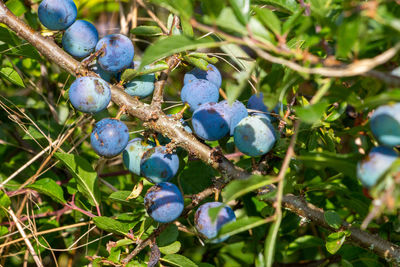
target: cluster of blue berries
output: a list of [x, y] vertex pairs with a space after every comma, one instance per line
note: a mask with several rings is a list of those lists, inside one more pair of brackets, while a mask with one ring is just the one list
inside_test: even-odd
[[381, 106], [375, 110], [370, 119], [370, 123], [371, 131], [382, 146], [374, 147], [364, 159], [357, 164], [357, 175], [365, 187], [369, 188], [375, 185], [378, 181], [391, 167], [394, 162], [399, 158], [397, 152], [392, 148], [400, 145], [400, 103], [382, 106]]
[[[66, 52], [78, 59], [88, 58], [90, 69], [101, 77], [79, 77], [70, 85], [69, 98], [73, 107], [81, 112], [93, 114], [106, 109], [111, 100], [111, 90], [108, 82], [119, 82], [123, 70], [137, 68], [140, 62], [134, 61], [134, 46], [129, 38], [120, 34], [110, 34], [98, 40], [98, 33], [94, 25], [84, 20], [76, 20], [77, 8], [72, 0], [43, 0], [39, 7], [39, 18], [43, 25], [52, 30], [63, 30], [62, 46]], [[248, 100], [247, 108], [239, 100], [230, 104], [225, 100], [218, 102], [222, 80], [219, 70], [213, 65], [209, 63], [207, 71], [196, 68], [185, 74], [183, 87], [181, 91], [181, 99], [192, 111], [192, 127], [195, 134], [200, 138], [207, 141], [215, 141], [227, 136], [233, 136], [235, 145], [241, 152], [250, 156], [260, 156], [270, 151], [276, 142], [277, 136], [272, 125], [273, 118], [265, 113], [269, 112], [263, 102], [263, 95], [254, 95]], [[123, 161], [128, 170], [137, 175], [142, 176], [155, 185], [147, 191], [144, 202], [148, 214], [156, 221], [162, 223], [172, 222], [180, 216], [184, 207], [183, 196], [179, 189], [169, 181], [177, 174], [179, 167], [178, 155], [166, 146], [171, 140], [158, 134], [158, 140], [162, 145], [151, 142], [142, 138], [136, 138], [130, 141], [128, 127], [118, 119], [106, 118], [96, 123], [90, 137], [92, 148], [98, 155], [109, 158], [123, 153]], [[195, 226], [199, 233], [206, 238], [214, 238], [223, 224], [236, 220], [234, 212], [229, 206], [219, 202], [210, 202], [202, 205], [195, 214]], [[141, 98], [151, 95], [154, 89], [155, 75], [153, 73], [139, 76], [124, 84], [125, 90], [129, 95]], [[211, 218], [208, 210], [220, 206], [217, 218]], [[192, 130], [186, 122], [181, 119], [181, 123], [187, 132], [192, 133]], [[92, 52], [98, 57], [90, 60]], [[217, 239], [212, 242], [221, 242], [225, 239]]]

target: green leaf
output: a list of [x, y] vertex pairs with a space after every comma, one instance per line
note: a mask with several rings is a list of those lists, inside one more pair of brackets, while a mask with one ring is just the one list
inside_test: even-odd
[[193, 27], [192, 26], [188, 20], [182, 19], [181, 20], [181, 25], [182, 31], [184, 35], [189, 37], [192, 38], [194, 37]]
[[65, 204], [67, 202], [64, 198], [63, 191], [60, 185], [59, 185], [53, 180], [49, 178], [43, 178], [30, 185], [26, 186], [26, 188], [28, 188], [33, 189], [50, 197], [61, 203]]
[[143, 203], [143, 199], [144, 198], [140, 197], [136, 199], [128, 199], [129, 196], [131, 192], [129, 191], [125, 191], [125, 190], [123, 191], [117, 191], [110, 194], [108, 198], [114, 201], [117, 201], [123, 204], [133, 207], [144, 204]]
[[190, 161], [185, 165], [185, 169], [179, 174], [179, 179], [181, 183], [183, 191], [187, 194], [195, 194], [200, 192], [206, 188], [212, 185], [212, 179], [216, 173], [214, 169], [204, 163], [200, 161]]
[[350, 177], [356, 177], [356, 166], [358, 159], [354, 155], [348, 154], [338, 154], [327, 152], [308, 152], [303, 154], [296, 157], [297, 159], [302, 161], [306, 164], [316, 169], [323, 169], [327, 167], [332, 168]]
[[267, 223], [268, 222], [265, 218], [257, 217], [245, 217], [235, 221], [227, 223], [228, 224], [223, 225], [218, 234], [216, 238], [222, 238], [229, 237], [236, 234], [243, 232], [262, 225]]
[[135, 35], [144, 36], [158, 36], [163, 34], [162, 30], [157, 26], [148, 26], [142, 25], [144, 26], [139, 26], [135, 28], [131, 29], [131, 31], [130, 32]]
[[93, 220], [97, 227], [106, 231], [109, 232], [117, 234], [126, 235], [131, 228], [135, 225], [136, 225], [136, 222], [121, 222], [117, 220], [108, 217], [102, 216], [98, 216], [100, 217], [94, 217]]
[[282, 9], [286, 11], [294, 12], [299, 9], [298, 2], [297, 4], [296, 0], [260, 0], [260, 2], [274, 6]]
[[338, 38], [337, 47], [337, 51], [336, 53], [338, 57], [348, 57], [350, 52], [354, 50], [356, 42], [358, 41], [359, 35], [359, 29], [361, 25], [361, 20], [359, 19], [349, 21], [345, 20], [342, 25], [341, 24], [338, 31], [338, 35], [337, 40]]
[[217, 42], [210, 38], [204, 38], [197, 40], [192, 39], [183, 35], [176, 35], [174, 36], [170, 36], [160, 40], [156, 41], [153, 45], [148, 47], [145, 52], [142, 58], [141, 65], [139, 69], [140, 71], [145, 66], [157, 60], [164, 58], [173, 54], [185, 51], [190, 50], [201, 48], [205, 48], [216, 47], [222, 44]]
[[191, 53], [187, 56], [193, 57], [200, 58], [208, 62], [208, 63], [215, 64], [218, 62], [218, 58], [214, 57], [210, 57], [206, 54], [204, 53], [200, 53], [194, 52], [192, 53]]
[[336, 232], [329, 235], [326, 240], [326, 248], [329, 253], [334, 254], [340, 249], [344, 242], [346, 238], [346, 232], [342, 231], [338, 232]]
[[78, 186], [78, 191], [82, 193], [94, 207], [99, 205], [100, 193], [97, 180], [97, 173], [93, 169], [89, 162], [84, 158], [80, 156], [72, 154], [60, 153], [55, 153], [55, 156], [69, 169], [76, 180]]
[[247, 31], [246, 27], [242, 25], [242, 24], [237, 18], [232, 8], [228, 7], [227, 7], [222, 10], [222, 11], [215, 22], [215, 24], [221, 27], [221, 28], [236, 32], [241, 34], [244, 35], [248, 32]]
[[322, 101], [313, 105], [309, 105], [302, 107], [297, 107], [296, 109], [296, 113], [300, 118], [303, 122], [311, 124], [320, 120], [328, 104], [326, 101]]
[[6, 6], [10, 9], [10, 11], [18, 17], [22, 15], [23, 14], [28, 11], [26, 7], [25, 6], [24, 2], [20, 0], [10, 0], [6, 2]]
[[273, 32], [277, 35], [281, 35], [281, 22], [274, 12], [269, 9], [265, 8], [253, 8], [257, 15], [257, 18], [267, 27]]
[[151, 0], [151, 2], [156, 3], [161, 6], [169, 10], [173, 13], [179, 15], [184, 19], [188, 19], [192, 16], [193, 10], [193, 6], [191, 0], [178, 0], [180, 1], [172, 0]]
[[236, 16], [240, 22], [244, 25], [246, 25], [248, 22], [250, 15], [249, 16], [250, 8], [250, 0], [229, 0], [230, 3]]
[[324, 213], [324, 217], [327, 223], [332, 227], [336, 229], [339, 229], [342, 223], [342, 221], [338, 213], [334, 212], [336, 211], [329, 210]]
[[197, 267], [199, 266], [187, 258], [181, 255], [177, 254], [169, 254], [160, 259], [160, 260], [165, 262], [174, 266], [183, 267]]
[[275, 250], [278, 234], [278, 233], [282, 219], [282, 217], [278, 216], [275, 222], [272, 223], [269, 229], [264, 245], [264, 261], [266, 262], [266, 266], [269, 267], [273, 266], [275, 255]]
[[11, 202], [11, 201], [7, 194], [2, 191], [0, 191], [0, 207], [1, 207], [5, 209], [6, 209], [10, 206]]
[[313, 236], [309, 235], [305, 235], [297, 238], [289, 245], [287, 251], [288, 255], [290, 255], [296, 252], [296, 251], [303, 250], [309, 248], [320, 247], [324, 246], [324, 241], [320, 238]]
[[9, 233], [8, 228], [5, 226], [0, 226], [0, 236], [3, 236]]
[[235, 180], [231, 182], [223, 189], [222, 194], [225, 203], [227, 203], [240, 197], [241, 196], [264, 186], [266, 186], [274, 182], [274, 181], [273, 177], [263, 176], [256, 176], [256, 175], [244, 180]]
[[178, 241], [176, 241], [166, 246], [160, 247], [159, 248], [160, 252], [164, 254], [173, 254], [178, 253], [181, 247], [181, 243]]
[[188, 62], [190, 64], [194, 66], [199, 68], [200, 69], [206, 71], [209, 69], [207, 68], [209, 63], [203, 59], [202, 58], [198, 58], [189, 56], [183, 56], [184, 60]]
[[157, 243], [159, 247], [163, 247], [171, 244], [177, 240], [179, 234], [178, 229], [178, 227], [174, 224], [170, 224], [157, 238]]
[[124, 70], [121, 76], [121, 80], [124, 81], [129, 81], [135, 78], [135, 77], [144, 75], [154, 73], [165, 70], [169, 68], [168, 64], [164, 61], [160, 61], [154, 64], [145, 66], [145, 68], [139, 71], [138, 69], [133, 69], [129, 68]]
[[24, 83], [21, 77], [20, 76], [13, 68], [9, 67], [4, 67], [0, 69], [0, 76], [1, 76], [7, 80], [19, 86], [24, 87], [25, 87]]

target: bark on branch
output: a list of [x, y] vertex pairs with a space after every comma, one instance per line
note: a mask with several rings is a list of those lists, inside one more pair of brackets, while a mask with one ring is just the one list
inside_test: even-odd
[[[112, 86], [112, 101], [119, 106], [125, 106], [129, 114], [145, 122], [147, 127], [168, 137], [191, 154], [195, 156], [219, 171], [225, 177], [229, 180], [234, 179], [243, 179], [247, 178], [251, 175], [235, 166], [223, 156], [199, 141], [192, 135], [183, 130], [181, 123], [172, 117], [168, 117], [160, 110], [155, 110], [149, 105], [143, 103], [127, 94], [119, 86]], [[3, 1], [0, 1], [0, 22], [6, 25], [20, 37], [34, 46], [44, 57], [53, 62], [74, 76], [79, 75], [85, 75], [87, 71], [80, 68], [80, 63], [65, 52], [52, 41], [42, 36], [27, 25], [8, 10]], [[400, 262], [400, 247], [381, 238], [360, 230], [351, 226], [347, 226], [351, 232], [351, 240], [356, 244], [370, 250], [389, 261], [396, 262]], [[323, 211], [297, 196], [290, 195], [282, 197], [282, 204], [293, 212], [315, 222], [319, 225], [330, 230], [335, 231], [325, 221], [323, 215]], [[207, 195], [211, 192], [207, 191]]]

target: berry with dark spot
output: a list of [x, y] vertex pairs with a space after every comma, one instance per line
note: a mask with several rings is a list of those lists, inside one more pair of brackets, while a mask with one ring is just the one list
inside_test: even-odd
[[143, 155], [141, 161], [140, 166], [141, 174], [149, 180], [150, 182], [155, 183], [166, 182], [175, 176], [179, 168], [179, 159], [176, 153], [167, 153], [167, 148], [163, 146], [159, 146], [147, 150]]
[[127, 169], [137, 175], [141, 175], [140, 166], [140, 164], [143, 154], [148, 150], [155, 146], [151, 143], [145, 143], [142, 138], [136, 138], [132, 140], [131, 139], [123, 152], [123, 162]]
[[96, 52], [104, 47], [104, 50], [99, 57], [98, 60], [99, 65], [106, 71], [111, 72], [119, 72], [129, 67], [133, 61], [134, 53], [134, 47], [131, 40], [127, 37], [121, 34], [112, 34], [106, 36], [99, 40], [96, 46]]
[[219, 88], [209, 81], [199, 79], [189, 83], [186, 83], [183, 87], [181, 91], [181, 100], [186, 103], [190, 105], [190, 109], [193, 111], [197, 109], [200, 105], [211, 102], [217, 102], [219, 98]]
[[83, 20], [77, 20], [66, 30], [62, 38], [62, 45], [65, 51], [71, 55], [78, 58], [82, 58], [88, 56], [93, 52], [96, 45], [98, 41], [98, 34], [97, 30], [94, 25], [87, 21]]
[[99, 78], [95, 77], [80, 77], [75, 80], [71, 85], [69, 92], [69, 98], [71, 103], [77, 110], [88, 113], [95, 113], [101, 111], [107, 107], [111, 99], [111, 92], [110, 88], [107, 83], [103, 80]]
[[[144, 98], [152, 94], [154, 90], [154, 85], [155, 77], [154, 73], [149, 73], [151, 74], [147, 74], [135, 77], [135, 78], [128, 82], [124, 84], [125, 90], [125, 92], [132, 96], [136, 96], [140, 98]], [[140, 62], [136, 61], [132, 63], [131, 67], [132, 69], [137, 68], [140, 66]], [[143, 68], [147, 69], [150, 67], [146, 66]]]
[[229, 105], [228, 101], [225, 100], [220, 102], [220, 105], [222, 105], [229, 117], [229, 121], [230, 135], [232, 136], [234, 132], [234, 129], [239, 122], [244, 118], [248, 116], [248, 113], [246, 108], [243, 103], [237, 100], [230, 105]]
[[374, 147], [367, 156], [363, 160], [358, 163], [357, 168], [357, 175], [360, 180], [365, 187], [369, 188], [375, 185], [379, 179], [384, 173], [388, 171], [394, 161], [398, 158], [398, 154], [392, 149], [384, 146], [380, 146], [378, 147]]
[[196, 80], [200, 79], [207, 80], [212, 83], [218, 88], [220, 88], [222, 83], [222, 80], [221, 75], [219, 71], [214, 65], [210, 64], [208, 64], [207, 69], [207, 71], [201, 70], [202, 69], [196, 67], [184, 75], [184, 84], [187, 84]]
[[274, 128], [271, 124], [269, 119], [264, 116], [260, 115], [254, 115], [245, 118], [240, 121], [237, 125], [234, 130], [234, 142], [236, 146], [241, 152], [250, 156], [260, 156], [269, 152], [274, 145], [277, 139]]
[[[90, 70], [96, 73], [104, 80], [110, 83], [112, 79], [112, 78], [116, 78], [116, 77], [115, 73], [111, 73], [106, 71], [101, 68], [97, 61], [98, 60], [92, 60], [94, 61], [90, 62], [88, 66], [89, 70]], [[87, 59], [86, 57], [83, 61]]]
[[193, 129], [197, 136], [204, 140], [213, 141], [220, 139], [229, 133], [229, 120], [230, 118], [226, 112], [225, 108], [221, 105], [217, 103], [206, 103], [202, 105], [193, 113], [192, 120]]
[[97, 154], [101, 156], [108, 157], [113, 157], [117, 155], [123, 151], [126, 147], [128, 143], [129, 139], [129, 134], [127, 126], [121, 121], [116, 119], [107, 118], [97, 122], [91, 134], [90, 139], [92, 147]]
[[377, 108], [371, 117], [370, 122], [370, 126], [372, 131], [374, 135], [381, 144], [389, 146], [396, 146], [400, 145], [400, 103], [396, 103], [396, 104], [381, 106]]
[[[202, 205], [198, 209], [195, 214], [195, 226], [198, 231], [206, 238], [211, 239], [217, 236], [218, 232], [224, 224], [234, 221], [236, 221], [236, 217], [232, 209], [228, 206], [222, 203], [218, 202], [209, 202]], [[210, 208], [216, 208], [220, 207], [216, 218], [212, 218], [209, 213]], [[225, 241], [228, 237], [216, 239], [211, 241], [211, 243], [217, 243]]]
[[51, 30], [63, 30], [67, 28], [72, 24], [73, 24], [77, 16], [77, 8], [75, 4], [72, 0], [43, 0], [40, 4], [38, 8], [38, 16], [41, 23], [47, 28]]
[[181, 214], [183, 210], [184, 206], [183, 197], [179, 189], [174, 184], [166, 182], [162, 182], [151, 187], [147, 192], [144, 199], [144, 204], [148, 214], [156, 221], [162, 223], [166, 223], [171, 222], [178, 218]]

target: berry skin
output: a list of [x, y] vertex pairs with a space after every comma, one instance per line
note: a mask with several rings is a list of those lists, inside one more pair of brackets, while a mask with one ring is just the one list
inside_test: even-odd
[[87, 21], [83, 20], [77, 20], [66, 30], [62, 38], [62, 45], [65, 51], [71, 55], [78, 58], [82, 58], [87, 56], [94, 51], [94, 49], [98, 41], [98, 34], [97, 30], [94, 25]]
[[263, 93], [260, 93], [258, 96], [255, 94], [250, 97], [247, 104], [247, 108], [249, 109], [256, 110], [266, 113], [268, 112], [268, 110], [266, 106], [263, 101]]
[[221, 87], [222, 81], [221, 75], [219, 71], [214, 65], [210, 64], [208, 64], [207, 68], [209, 69], [206, 71], [202, 70], [196, 67], [184, 75], [184, 84], [187, 84], [196, 80], [200, 79], [207, 80], [215, 85], [218, 89]]
[[144, 204], [148, 214], [156, 221], [162, 223], [166, 223], [171, 222], [178, 218], [181, 214], [183, 210], [184, 206], [183, 197], [180, 191], [174, 184], [166, 182], [162, 182], [151, 187], [147, 192], [144, 199]]
[[51, 30], [63, 30], [67, 28], [72, 24], [73, 24], [77, 16], [77, 8], [75, 4], [72, 0], [43, 0], [40, 4], [38, 10], [38, 16], [41, 23], [47, 28]]
[[108, 105], [111, 99], [111, 92], [110, 88], [107, 83], [103, 80], [99, 78], [95, 77], [80, 77], [75, 80], [71, 85], [69, 92], [69, 98], [72, 105], [78, 110], [82, 112], [89, 113], [95, 113], [105, 109]]
[[129, 134], [127, 126], [119, 120], [115, 119], [106, 118], [101, 120], [97, 122], [91, 134], [90, 138], [92, 147], [98, 155], [106, 157], [113, 157], [117, 155], [123, 151], [126, 147], [128, 143], [129, 138]]
[[[236, 217], [232, 209], [228, 206], [222, 203], [218, 202], [209, 202], [202, 205], [198, 209], [195, 214], [195, 226], [198, 231], [204, 236], [209, 239], [211, 239], [217, 236], [218, 232], [224, 224], [234, 221], [236, 221]], [[213, 221], [209, 213], [209, 209], [218, 207], [223, 206], [219, 211], [216, 219]], [[226, 238], [221, 238], [211, 241], [211, 243], [219, 243], [224, 241], [229, 237], [224, 237]]]
[[389, 146], [396, 146], [400, 145], [400, 102], [392, 105], [387, 105], [377, 108], [371, 117], [370, 122], [370, 126], [372, 131], [374, 135], [381, 144]]
[[[125, 92], [132, 96], [136, 96], [140, 98], [144, 98], [152, 94], [154, 90], [154, 85], [155, 77], [154, 73], [149, 73], [151, 74], [147, 74], [136, 77], [124, 85], [125, 89]], [[140, 66], [140, 62], [136, 61], [131, 65], [132, 69], [137, 68]], [[150, 68], [147, 66], [145, 66], [145, 69]]]
[[155, 145], [151, 144], [144, 143], [143, 139], [139, 138], [136, 138], [132, 140], [131, 139], [123, 152], [123, 162], [127, 169], [137, 175], [141, 175], [140, 167], [140, 163], [143, 155], [147, 150], [152, 148]]
[[119, 72], [129, 67], [133, 61], [134, 53], [134, 48], [131, 40], [127, 37], [121, 34], [112, 34], [106, 36], [99, 40], [96, 46], [96, 51], [100, 50], [104, 45], [104, 52], [99, 56], [98, 61], [99, 65], [106, 71], [116, 73], [114, 72]]
[[94, 72], [98, 74], [102, 79], [108, 82], [111, 82], [112, 78], [115, 78], [115, 74], [113, 73], [107, 72], [101, 68], [99, 64], [98, 64], [96, 60], [94, 60], [90, 65], [89, 63], [89, 68]]
[[184, 85], [181, 91], [181, 100], [184, 102], [189, 104], [192, 111], [196, 110], [200, 105], [211, 102], [217, 102], [219, 98], [219, 89], [212, 83], [206, 80], [199, 79], [192, 82], [188, 83]]
[[192, 121], [193, 129], [197, 136], [204, 140], [213, 141], [220, 139], [229, 133], [229, 122], [230, 118], [223, 106], [217, 103], [207, 103], [202, 105], [193, 113], [192, 117]]
[[226, 111], [230, 118], [229, 121], [230, 135], [232, 136], [234, 132], [234, 129], [239, 122], [244, 118], [248, 116], [248, 113], [246, 108], [242, 102], [236, 100], [232, 105], [229, 105], [228, 101], [225, 100], [220, 102], [220, 106], [221, 104]]
[[398, 158], [398, 154], [392, 149], [384, 146], [377, 147], [373, 147], [368, 156], [358, 163], [357, 168], [357, 175], [360, 180], [365, 187], [369, 188], [375, 185], [379, 179], [391, 166], [394, 161]]
[[254, 115], [245, 118], [241, 120], [234, 130], [234, 142], [237, 148], [243, 153], [250, 156], [260, 156], [269, 152], [274, 145], [276, 141], [276, 137], [274, 128], [270, 123], [269, 119], [264, 116], [260, 115]]
[[140, 166], [141, 174], [149, 180], [150, 182], [155, 183], [166, 182], [175, 176], [179, 168], [179, 159], [176, 153], [172, 153], [170, 154], [166, 152], [166, 147], [162, 146], [158, 146], [147, 150], [143, 155], [141, 161]]

